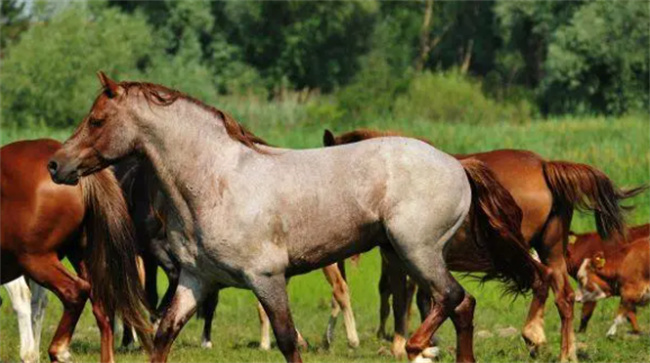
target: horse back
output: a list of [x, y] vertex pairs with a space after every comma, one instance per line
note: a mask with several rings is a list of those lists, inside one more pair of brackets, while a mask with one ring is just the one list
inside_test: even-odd
[[57, 250], [79, 232], [84, 214], [84, 202], [80, 186], [64, 186], [53, 183], [46, 167], [48, 160], [61, 145], [56, 140], [43, 140], [23, 141], [10, 144], [1, 148], [1, 186], [2, 238], [1, 242], [2, 253], [46, 253]]

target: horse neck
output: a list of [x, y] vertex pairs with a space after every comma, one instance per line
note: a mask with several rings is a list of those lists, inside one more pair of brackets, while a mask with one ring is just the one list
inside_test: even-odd
[[197, 209], [197, 203], [204, 199], [210, 188], [209, 179], [226, 172], [236, 165], [242, 153], [247, 151], [244, 145], [229, 136], [221, 119], [208, 110], [183, 99], [179, 100], [168, 106], [144, 106], [139, 117], [140, 149], [149, 165], [153, 169], [156, 180], [173, 211], [189, 229], [189, 221], [194, 219], [194, 214]]

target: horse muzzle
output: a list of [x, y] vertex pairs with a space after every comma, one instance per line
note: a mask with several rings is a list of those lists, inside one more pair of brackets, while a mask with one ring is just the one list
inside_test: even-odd
[[64, 155], [59, 151], [48, 161], [47, 168], [54, 183], [58, 184], [75, 185], [79, 182], [79, 174], [77, 168], [77, 164]]

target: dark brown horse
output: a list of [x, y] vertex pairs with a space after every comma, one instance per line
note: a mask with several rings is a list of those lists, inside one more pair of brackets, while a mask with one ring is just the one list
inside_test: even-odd
[[[572, 325], [574, 294], [569, 284], [565, 254], [570, 225], [574, 209], [594, 211], [598, 232], [605, 238], [625, 235], [623, 212], [620, 202], [644, 191], [645, 187], [623, 190], [618, 189], [604, 173], [588, 165], [561, 161], [548, 161], [533, 152], [522, 150], [496, 150], [477, 154], [454, 155], [458, 160], [476, 159], [486, 164], [499, 182], [512, 196], [523, 213], [521, 231], [527, 248], [534, 248], [538, 253], [543, 264], [551, 269], [550, 286], [555, 294], [555, 302], [561, 318], [561, 332], [562, 338], [560, 360], [576, 360], [575, 339]], [[532, 356], [536, 355], [540, 346], [546, 342], [543, 326], [544, 305], [548, 295], [548, 284], [540, 282], [534, 286], [533, 301], [522, 333]], [[446, 259], [450, 269], [460, 271], [481, 271], [482, 268], [467, 258], [472, 231], [464, 230], [457, 234], [450, 246]], [[356, 142], [376, 137], [399, 136], [399, 133], [368, 130], [357, 130], [336, 137], [326, 129], [324, 136], [324, 145], [336, 145]], [[406, 315], [405, 309], [401, 308], [397, 315]]]
[[[36, 140], [12, 143], [1, 148], [1, 196], [2, 200], [1, 276], [1, 284], [25, 275], [54, 292], [63, 304], [64, 312], [48, 351], [52, 362], [70, 361], [69, 345], [75, 326], [89, 297], [92, 303], [94, 315], [101, 333], [101, 362], [113, 362], [113, 335], [110, 318], [116, 313], [141, 330], [147, 325], [140, 317], [143, 302], [135, 262], [135, 256], [128, 214], [119, 186], [110, 170], [105, 170], [84, 178], [76, 186], [64, 186], [53, 183], [46, 167], [48, 160], [60, 147], [60, 143], [53, 140]], [[80, 275], [72, 275], [59, 260], [66, 255]], [[112, 284], [116, 280], [104, 278], [107, 273], [118, 277], [119, 284]], [[110, 264], [103, 264], [107, 255], [111, 255]]]

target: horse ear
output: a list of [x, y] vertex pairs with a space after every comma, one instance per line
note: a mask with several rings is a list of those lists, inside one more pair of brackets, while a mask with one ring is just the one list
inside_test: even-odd
[[325, 129], [323, 137], [323, 142], [324, 146], [332, 146], [336, 144], [334, 135], [333, 134], [330, 130], [326, 129]]
[[109, 98], [113, 98], [119, 94], [120, 88], [119, 84], [108, 77], [103, 71], [98, 71], [97, 75], [103, 88], [105, 92]]

